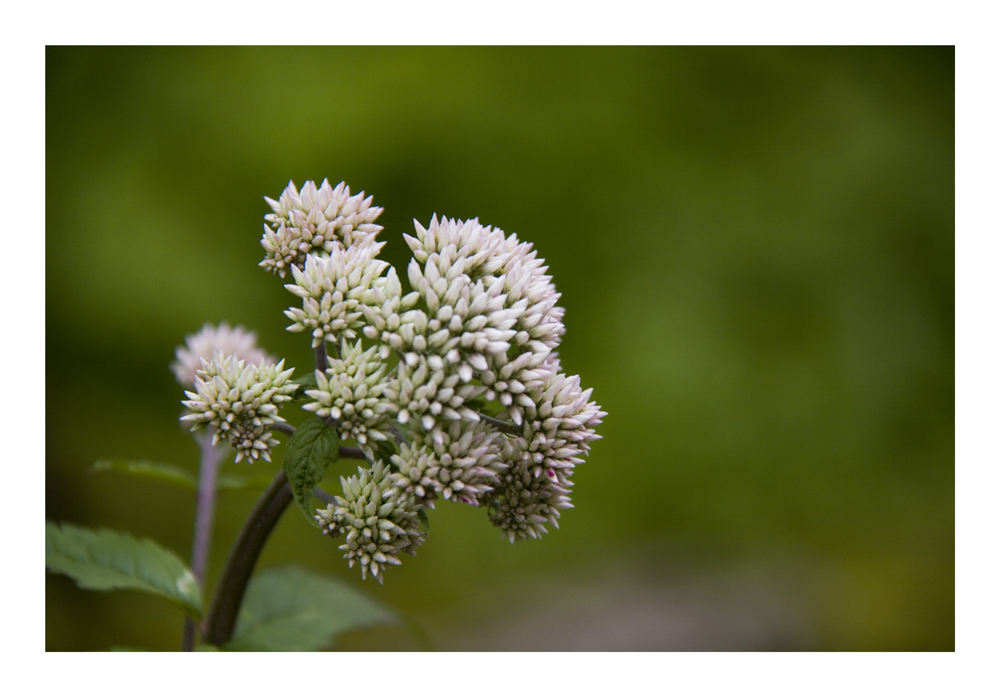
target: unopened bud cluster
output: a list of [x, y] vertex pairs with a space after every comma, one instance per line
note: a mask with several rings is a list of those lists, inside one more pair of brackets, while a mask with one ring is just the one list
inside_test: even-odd
[[334, 537], [346, 535], [345, 543], [340, 546], [348, 560], [349, 567], [360, 564], [363, 579], [369, 573], [382, 584], [381, 570], [387, 565], [400, 565], [398, 555], [403, 552], [415, 555], [415, 548], [424, 541], [425, 533], [419, 529], [418, 519], [420, 504], [413, 497], [403, 494], [393, 484], [388, 471], [378, 459], [370, 468], [358, 467], [358, 475], [341, 480], [344, 496], [335, 497], [335, 502], [317, 511], [316, 519], [324, 533]]
[[192, 424], [192, 430], [198, 430], [206, 425], [214, 427], [213, 444], [225, 439], [236, 451], [236, 462], [246, 459], [252, 461], [259, 458], [270, 461], [270, 447], [279, 444], [272, 436], [270, 426], [285, 420], [277, 414], [280, 403], [290, 400], [298, 386], [289, 382], [293, 368], [282, 372], [283, 360], [276, 365], [267, 365], [263, 360], [257, 366], [217, 352], [211, 362], [202, 361], [203, 367], [195, 373], [195, 392], [185, 391], [189, 399], [181, 403], [191, 411], [180, 420]]
[[[384, 566], [398, 564], [398, 552], [412, 553], [425, 537], [417, 522], [421, 511], [441, 499], [485, 507], [489, 520], [512, 542], [541, 535], [570, 505], [571, 475], [586, 458], [604, 414], [577, 377], [563, 374], [556, 351], [564, 333], [563, 310], [546, 266], [531, 244], [474, 220], [432, 219], [426, 228], [414, 220], [414, 235], [403, 235], [413, 255], [405, 273], [412, 291], [406, 294], [397, 271], [377, 257], [384, 243], [375, 241], [381, 227], [373, 223], [382, 211], [361, 194], [352, 197], [344, 182], [332, 188], [325, 179], [319, 187], [308, 181], [299, 191], [291, 182], [265, 217], [263, 268], [293, 280], [285, 286], [301, 303], [286, 310], [292, 332], [308, 332], [318, 356], [329, 355], [324, 370], [315, 372], [315, 389], [307, 389], [304, 408], [335, 426], [341, 440], [355, 441], [372, 464], [342, 482], [344, 495], [315, 515], [326, 535], [345, 535], [344, 556], [381, 582]], [[184, 420], [213, 426], [237, 448], [237, 459], [267, 458], [274, 441], [267, 427], [278, 420], [277, 407], [296, 388], [281, 371], [222, 357], [205, 363], [185, 404], [193, 413]]]
[[277, 201], [264, 197], [274, 212], [265, 216], [265, 230], [262, 242], [266, 255], [260, 266], [283, 277], [292, 266], [302, 266], [308, 254], [330, 254], [336, 249], [366, 246], [382, 228], [374, 223], [383, 209], [371, 206], [372, 197], [364, 198], [364, 191], [352, 197], [349, 188], [343, 182], [333, 189], [325, 179], [318, 189], [312, 181], [308, 181], [299, 192], [291, 181]]
[[384, 396], [388, 383], [385, 379], [386, 367], [376, 354], [376, 346], [363, 351], [361, 340], [351, 345], [343, 339], [340, 350], [341, 358], [330, 359], [326, 372], [316, 371], [317, 388], [305, 392], [313, 400], [302, 407], [321, 417], [329, 417], [335, 419], [341, 440], [354, 439], [371, 459], [375, 458], [370, 447], [370, 441], [385, 441], [391, 437], [390, 429], [393, 422], [394, 407]]

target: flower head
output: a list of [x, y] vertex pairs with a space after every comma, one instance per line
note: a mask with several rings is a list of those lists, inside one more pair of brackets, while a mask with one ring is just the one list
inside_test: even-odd
[[[572, 485], [566, 472], [552, 469], [546, 470], [540, 476], [536, 476], [530, 467], [520, 463], [500, 475], [500, 484], [486, 499], [491, 521], [512, 543], [528, 538], [537, 538], [546, 531], [545, 524], [550, 523], [557, 528], [560, 511], [572, 507], [569, 498], [569, 490]], [[512, 459], [519, 459], [515, 454]]]
[[290, 268], [302, 267], [308, 254], [323, 256], [333, 251], [371, 243], [382, 227], [373, 223], [384, 209], [371, 206], [372, 197], [364, 198], [364, 192], [351, 197], [349, 188], [342, 182], [333, 189], [325, 178], [319, 188], [311, 181], [307, 181], [299, 192], [291, 180], [278, 201], [265, 197], [273, 212], [265, 216], [264, 234], [261, 243], [266, 253], [265, 259], [258, 265], [283, 277]]
[[211, 362], [203, 361], [203, 368], [197, 372], [194, 385], [196, 392], [187, 391], [188, 400], [181, 402], [192, 412], [182, 417], [181, 421], [192, 424], [192, 430], [198, 430], [206, 425], [214, 426], [213, 444], [225, 439], [237, 452], [236, 463], [244, 459], [251, 461], [261, 458], [270, 462], [270, 447], [277, 444], [269, 428], [273, 423], [285, 421], [277, 414], [280, 403], [290, 400], [290, 395], [299, 387], [289, 381], [293, 368], [282, 372], [283, 360], [276, 365], [268, 365], [263, 361], [258, 365], [249, 364], [232, 356], [216, 353]]
[[176, 350], [177, 360], [171, 364], [171, 369], [182, 386], [193, 388], [196, 372], [202, 368], [202, 361], [211, 361], [215, 353], [219, 352], [228, 356], [235, 356], [237, 360], [243, 360], [250, 364], [259, 364], [262, 360], [269, 364], [275, 363], [276, 359], [268, 355], [257, 346], [257, 337], [254, 332], [245, 330], [242, 326], [232, 328], [225, 322], [216, 327], [207, 322], [197, 334], [188, 335], [185, 340], [185, 346], [178, 346]]
[[515, 424], [523, 423], [524, 410], [532, 405], [527, 394], [538, 387], [549, 372], [545, 367], [550, 353], [558, 344], [563, 333], [563, 309], [555, 305], [559, 297], [542, 261], [529, 244], [519, 242], [516, 235], [506, 236], [502, 230], [482, 226], [477, 220], [459, 221], [434, 216], [426, 229], [415, 221], [416, 237], [405, 236], [414, 256], [408, 268], [409, 281], [425, 307], [398, 314], [398, 327], [381, 329], [381, 336], [412, 365], [423, 355], [441, 357], [448, 372], [456, 370], [463, 384], [477, 379], [487, 400], [498, 400]]
[[[521, 435], [506, 442], [501, 458], [507, 469], [500, 474], [500, 484], [486, 499], [490, 509], [490, 520], [513, 542], [529, 537], [535, 538], [545, 531], [546, 522], [556, 526], [561, 510], [571, 507], [569, 493], [572, 483], [569, 479], [577, 465], [582, 464], [592, 442], [600, 438], [594, 430], [606, 413], [589, 400], [592, 390], [581, 391], [578, 376], [569, 377], [560, 373], [547, 373], [541, 385], [527, 394], [531, 404], [525, 411], [528, 417], [522, 424]], [[549, 363], [554, 369], [558, 369], [558, 360]]]
[[425, 533], [419, 529], [418, 514], [420, 503], [393, 486], [388, 470], [379, 459], [369, 469], [358, 467], [358, 475], [347, 479], [341, 478], [344, 496], [335, 498], [335, 503], [328, 505], [326, 509], [318, 509], [315, 517], [325, 534], [335, 537], [346, 533], [346, 541], [338, 548], [344, 551], [350, 567], [360, 562], [363, 579], [369, 573], [382, 584], [382, 571], [387, 564], [400, 565], [398, 556], [402, 551], [415, 556], [415, 548], [423, 542]]
[[337, 420], [340, 439], [355, 439], [370, 456], [374, 455], [369, 441], [388, 440], [394, 415], [394, 407], [383, 395], [387, 385], [385, 377], [386, 367], [377, 354], [377, 348], [373, 347], [365, 351], [360, 340], [352, 345], [343, 340], [340, 347], [341, 358], [330, 358], [326, 373], [316, 372], [317, 389], [305, 391], [314, 401], [304, 404], [303, 409], [316, 413], [319, 417], [331, 417]]
[[499, 482], [496, 474], [507, 466], [499, 457], [504, 437], [485, 424], [461, 420], [453, 420], [436, 432], [442, 436], [439, 442], [417, 430], [413, 435], [413, 443], [402, 445], [400, 454], [391, 456], [392, 462], [398, 470], [392, 477], [395, 486], [419, 499], [431, 508], [439, 495], [446, 499], [474, 505]]
[[287, 329], [291, 331], [310, 331], [314, 348], [324, 341], [339, 343], [342, 338], [356, 338], [356, 330], [363, 326], [363, 306], [367, 298], [375, 298], [368, 290], [384, 287], [390, 279], [379, 276], [390, 264], [375, 258], [384, 243], [373, 243], [358, 247], [354, 246], [344, 249], [335, 249], [326, 257], [307, 254], [303, 270], [291, 267], [295, 282], [284, 287], [303, 300], [302, 308], [289, 308], [284, 314], [294, 322]]

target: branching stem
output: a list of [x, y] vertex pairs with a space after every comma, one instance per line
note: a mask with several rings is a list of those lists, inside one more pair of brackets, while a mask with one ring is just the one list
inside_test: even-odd
[[[278, 521], [293, 499], [292, 493], [283, 470], [278, 472], [249, 515], [233, 546], [219, 582], [205, 625], [205, 639], [210, 645], [221, 646], [230, 641], [247, 586], [263, 547]], [[363, 452], [356, 447], [340, 446], [339, 457], [346, 459], [365, 459]], [[316, 496], [328, 504], [333, 498], [322, 489], [316, 489]], [[282, 431], [294, 433], [296, 429], [286, 424], [288, 430]]]
[[258, 558], [269, 536], [283, 513], [294, 498], [284, 471], [280, 470], [260, 498], [244, 524], [234, 544], [227, 561], [205, 624], [205, 639], [211, 645], [222, 646], [231, 639], [240, 607], [250, 578]]
[[270, 430], [280, 432], [289, 435], [293, 435], [296, 429], [292, 426], [284, 422], [275, 422], [268, 427]]
[[479, 413], [480, 419], [497, 430], [510, 435], [518, 436], [523, 434], [523, 430], [520, 426], [504, 421]]

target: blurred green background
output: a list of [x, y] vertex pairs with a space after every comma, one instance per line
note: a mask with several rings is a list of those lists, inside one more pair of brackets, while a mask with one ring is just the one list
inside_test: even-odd
[[[402, 272], [409, 256], [401, 235], [433, 214], [478, 219], [532, 242], [548, 263], [566, 310], [562, 363], [609, 413], [557, 532], [512, 547], [477, 509], [440, 503], [421, 552], [364, 589], [410, 616], [442, 650], [954, 650], [954, 52], [953, 48], [48, 48], [46, 56], [46, 516], [79, 524], [127, 529], [189, 555], [194, 499], [165, 485], [86, 471], [99, 457], [150, 458], [196, 469], [197, 449], [176, 425], [182, 394], [168, 368], [176, 345], [207, 321], [240, 324], [257, 331], [261, 345], [303, 371], [312, 365], [308, 341], [284, 330], [293, 296], [258, 266], [265, 194], [276, 199], [289, 180], [344, 181], [384, 207], [383, 256]], [[164, 601], [128, 592], [105, 594], [78, 590], [68, 578], [47, 574], [45, 582], [47, 650], [102, 650], [114, 644], [176, 650], [181, 638], [182, 615]], [[329, 540], [316, 533], [292, 507], [266, 547], [261, 566], [293, 562], [362, 584]], [[246, 492], [221, 499], [208, 581], [214, 585], [232, 540], [257, 496]], [[337, 648], [411, 650], [421, 646], [406, 628], [384, 628], [345, 636]], [[286, 408], [292, 424], [305, 413]]]

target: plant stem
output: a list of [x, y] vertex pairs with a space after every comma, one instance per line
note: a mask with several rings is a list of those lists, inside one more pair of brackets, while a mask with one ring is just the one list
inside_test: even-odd
[[[233, 546], [219, 582], [205, 625], [205, 641], [211, 645], [222, 646], [231, 639], [246, 589], [258, 558], [270, 534], [293, 498], [285, 473], [282, 469], [276, 475], [249, 515]], [[341, 446], [338, 457], [348, 459], [365, 459], [359, 448]]]
[[324, 374], [328, 366], [326, 342], [324, 338], [318, 346], [314, 347], [314, 351], [316, 367], [316, 370]]
[[[191, 560], [191, 569], [203, 593], [213, 526], [216, 495], [216, 483], [219, 466], [227, 450], [225, 444], [212, 445], [213, 429], [209, 429], [195, 435], [201, 452], [194, 532]], [[196, 631], [195, 622], [188, 616], [185, 621], [182, 643], [182, 651], [193, 651]]]
[[296, 429], [292, 426], [284, 422], [273, 422], [268, 428], [273, 431], [277, 431], [289, 435], [293, 435]]
[[252, 572], [267, 539], [285, 510], [293, 498], [285, 473], [280, 470], [260, 498], [244, 524], [232, 548], [217, 589], [206, 621], [205, 636], [207, 643], [221, 647], [231, 639], [240, 607]]
[[517, 425], [507, 422], [479, 413], [479, 416], [483, 421], [497, 430], [507, 434], [517, 436], [523, 434], [523, 429]]

